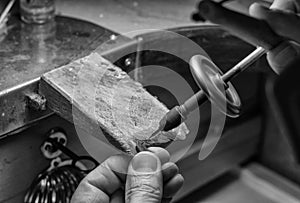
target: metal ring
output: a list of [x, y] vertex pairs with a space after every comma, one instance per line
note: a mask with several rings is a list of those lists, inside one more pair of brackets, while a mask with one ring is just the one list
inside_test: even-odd
[[193, 75], [197, 83], [202, 90], [210, 101], [217, 106], [219, 110], [225, 114], [230, 117], [238, 117], [241, 109], [241, 102], [237, 92], [231, 83], [229, 81], [226, 85], [221, 76], [223, 75], [222, 71], [211, 61], [207, 58], [201, 55], [196, 55], [191, 58], [190, 63], [190, 68]]

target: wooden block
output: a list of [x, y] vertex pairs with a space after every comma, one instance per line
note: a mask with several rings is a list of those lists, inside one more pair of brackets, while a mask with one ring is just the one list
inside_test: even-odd
[[187, 127], [183, 124], [177, 128], [171, 131], [162, 133], [150, 140], [148, 138], [158, 127], [158, 123], [168, 110], [165, 106], [143, 88], [141, 84], [133, 80], [123, 71], [96, 53], [90, 55], [70, 63], [70, 64], [54, 70], [42, 76], [39, 90], [40, 94], [45, 96], [47, 100], [47, 107], [73, 123], [82, 130], [104, 141], [108, 141], [115, 146], [120, 149], [131, 154], [136, 154], [136, 143], [141, 143], [147, 146], [166, 146], [174, 140], [178, 139], [183, 140], [188, 132]]

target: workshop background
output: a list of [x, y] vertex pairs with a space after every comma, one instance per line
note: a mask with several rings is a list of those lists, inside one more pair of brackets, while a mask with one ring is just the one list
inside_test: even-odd
[[[80, 142], [74, 124], [68, 119], [64, 118], [46, 105], [46, 101], [51, 99], [40, 95], [41, 76], [50, 71], [89, 54], [95, 50], [127, 72], [135, 68], [136, 63], [141, 65], [154, 64], [169, 67], [189, 81], [194, 90], [199, 89], [190, 72], [188, 65], [174, 56], [153, 51], [131, 54], [113, 62], [114, 56], [123, 50], [115, 48], [128, 44], [134, 44], [127, 49], [135, 49], [139, 38], [144, 38], [142, 46], [146, 47], [155, 44], [171, 50], [175, 53], [190, 52], [181, 45], [172, 43], [172, 39], [160, 35], [154, 29], [167, 29], [185, 36], [200, 45], [217, 65], [225, 72], [247, 56], [255, 47], [232, 35], [218, 26], [210, 23], [196, 23], [190, 19], [199, 1], [195, 0], [82, 0], [55, 0], [55, 24], [50, 23], [39, 26], [24, 23], [20, 20], [18, 0], [14, 5], [5, 26], [0, 26], [0, 202], [32, 202], [38, 195], [29, 199], [28, 193], [44, 193], [41, 185], [37, 186], [36, 181], [43, 176], [39, 175], [47, 169], [55, 170], [56, 164], [64, 161], [67, 173], [71, 173], [68, 149], [80, 156], [89, 155]], [[210, 112], [209, 103], [200, 107], [201, 123], [190, 121], [185, 122], [191, 130], [199, 129], [196, 141], [184, 157], [177, 163], [185, 179], [184, 186], [174, 198], [173, 202], [300, 202], [300, 167], [289, 136], [282, 133], [266, 91], [266, 83], [275, 76], [263, 57], [232, 82], [242, 100], [243, 108], [240, 118], [227, 118], [222, 138], [212, 153], [203, 161], [198, 161], [198, 155], [210, 122]], [[228, 3], [228, 8], [247, 15], [249, 5], [255, 0], [236, 0]], [[149, 86], [148, 91], [159, 98], [170, 108], [177, 104], [170, 96], [169, 93]], [[71, 189], [87, 173], [83, 170], [95, 161], [89, 158], [87, 166], [79, 164], [82, 171], [76, 171], [72, 184], [68, 183]], [[169, 76], [157, 73], [139, 78], [141, 83], [145, 80], [160, 80]], [[62, 149], [55, 150], [47, 139], [51, 137], [62, 141]], [[104, 44], [117, 35], [119, 40], [114, 44]], [[0, 5], [2, 12], [9, 1], [1, 0]], [[62, 198], [72, 194], [62, 192]], [[171, 154], [181, 150], [180, 145]], [[190, 96], [182, 93], [182, 99]], [[272, 1], [263, 1], [267, 6]], [[103, 158], [108, 157], [108, 153], [102, 154]], [[135, 62], [128, 64], [128, 58]]]

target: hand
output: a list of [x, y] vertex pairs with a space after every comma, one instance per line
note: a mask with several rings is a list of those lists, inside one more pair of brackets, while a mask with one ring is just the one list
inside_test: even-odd
[[277, 73], [281, 73], [286, 65], [292, 60], [300, 54], [300, 47], [298, 43], [300, 43], [300, 17], [298, 13], [300, 12], [300, 0], [274, 0], [273, 4], [271, 5], [270, 9], [263, 6], [258, 3], [255, 3], [250, 6], [249, 11], [250, 15], [257, 18], [265, 20], [271, 27], [276, 33], [292, 41], [288, 42], [288, 40], [272, 50], [268, 52], [267, 57], [269, 63], [273, 69]]
[[125, 202], [132, 203], [152, 203], [169, 202], [176, 193], [181, 187], [183, 183], [183, 177], [178, 172], [178, 168], [174, 163], [170, 162], [170, 155], [166, 150], [156, 147], [150, 147], [148, 152], [143, 152], [139, 153], [132, 158], [125, 155], [119, 155], [110, 157], [90, 173], [81, 181], [72, 198], [71, 202], [74, 203], [83, 202], [88, 203], [92, 202], [111, 203], [121, 203]]

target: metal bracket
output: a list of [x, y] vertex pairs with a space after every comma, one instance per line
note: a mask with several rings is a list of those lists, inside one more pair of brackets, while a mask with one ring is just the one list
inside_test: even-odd
[[28, 107], [37, 111], [42, 111], [46, 110], [46, 99], [42, 96], [36, 93], [32, 92], [26, 95], [27, 103]]
[[[63, 152], [54, 147], [52, 143], [51, 143], [46, 140], [42, 145], [41, 148], [41, 150], [45, 158], [49, 159], [53, 159], [60, 156], [62, 153]], [[56, 128], [49, 130], [49, 135], [48, 133], [47, 139], [50, 138], [55, 139], [60, 143], [65, 146], [67, 145], [67, 138], [65, 132], [62, 130], [64, 129]]]

